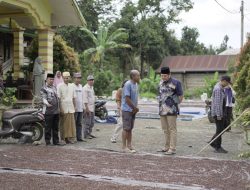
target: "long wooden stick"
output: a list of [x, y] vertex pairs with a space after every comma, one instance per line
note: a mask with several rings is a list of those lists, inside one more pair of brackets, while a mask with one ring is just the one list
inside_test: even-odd
[[235, 123], [243, 116], [245, 112], [249, 111], [249, 109], [247, 109], [243, 111], [232, 123], [228, 126], [218, 135], [205, 146], [198, 152], [195, 154], [197, 155], [204, 151], [207, 147], [208, 147], [220, 136], [226, 131]]

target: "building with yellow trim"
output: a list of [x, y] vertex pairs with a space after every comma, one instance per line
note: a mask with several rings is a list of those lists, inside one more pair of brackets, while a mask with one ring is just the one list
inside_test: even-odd
[[39, 45], [38, 54], [42, 59], [44, 68], [48, 72], [53, 72], [53, 39], [55, 27], [62, 26], [85, 26], [86, 23], [77, 5], [76, 0], [0, 0], [0, 64], [2, 68], [8, 66], [9, 62], [12, 67], [14, 79], [23, 78], [23, 74], [20, 68], [24, 65], [24, 45], [25, 47], [24, 39], [30, 36], [26, 31], [28, 29], [35, 29], [38, 36], [38, 41]]

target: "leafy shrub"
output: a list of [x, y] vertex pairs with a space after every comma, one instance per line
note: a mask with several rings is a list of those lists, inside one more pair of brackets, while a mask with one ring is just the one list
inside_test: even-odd
[[157, 91], [159, 83], [158, 81], [154, 81], [154, 80], [147, 78], [145, 78], [141, 80], [140, 85], [140, 92], [143, 93], [150, 92], [156, 94], [157, 94]]
[[141, 97], [150, 98], [156, 98], [158, 94], [158, 88], [160, 80], [160, 76], [159, 75], [155, 76], [155, 72], [152, 67], [151, 69], [150, 67], [149, 74], [148, 78], [145, 78], [140, 81], [139, 87], [140, 91], [140, 95]]
[[184, 91], [184, 98], [187, 99], [195, 99], [200, 98], [200, 97], [205, 91], [204, 87], [200, 87], [200, 88], [191, 89], [187, 90]]
[[[236, 71], [234, 74], [235, 83], [234, 84], [234, 88], [236, 92], [237, 107], [239, 112], [240, 113], [250, 107], [250, 95], [249, 97], [250, 91], [250, 40], [248, 40], [248, 41], [244, 46], [241, 51], [240, 55], [237, 62]], [[249, 127], [250, 123], [250, 112], [248, 109], [244, 114], [242, 118], [240, 120], [241, 125], [246, 128]], [[239, 157], [248, 158], [250, 157], [250, 152], [240, 153]]]
[[234, 84], [234, 88], [236, 92], [236, 96], [238, 108], [242, 111], [249, 107], [250, 107], [250, 95], [249, 97], [250, 91], [250, 40], [249, 40], [242, 49], [240, 55], [238, 59], [237, 64], [236, 70], [235, 77], [236, 80]]
[[156, 94], [155, 93], [147, 92], [145, 93], [141, 93], [140, 96], [144, 98], [155, 99], [156, 99]]
[[243, 115], [241, 119], [241, 125], [245, 127], [246, 127], [250, 126], [250, 111], [246, 111]]
[[79, 56], [79, 61], [81, 65], [81, 69], [83, 81], [85, 84], [87, 76], [91, 74], [94, 74], [94, 71], [99, 69], [93, 64], [90, 64], [85, 61], [84, 59], [84, 55], [82, 52]]
[[151, 76], [150, 78], [145, 78], [141, 80], [139, 87], [140, 91], [140, 95], [141, 97], [152, 98], [156, 98], [156, 97], [158, 94], [158, 88], [160, 80], [160, 78], [155, 79]]
[[250, 152], [244, 152], [242, 153], [241, 153], [237, 156], [240, 158], [250, 158]]
[[106, 71], [102, 71], [96, 72], [95, 77], [95, 82], [94, 87], [96, 95], [100, 96], [105, 95], [106, 95], [110, 96], [113, 90], [117, 90], [120, 86], [122, 81], [120, 75], [116, 76], [112, 71], [108, 70]]
[[184, 93], [184, 98], [187, 99], [193, 99], [194, 98], [193, 93], [193, 91], [191, 90], [185, 90]]
[[204, 89], [203, 89], [204, 91], [202, 92], [207, 93], [208, 97], [210, 98], [212, 95], [214, 86], [218, 83], [219, 79], [219, 74], [220, 73], [216, 72], [213, 77], [213, 78], [206, 76], [204, 77], [205, 85]]
[[[54, 74], [58, 70], [62, 72], [64, 71], [68, 71], [71, 73], [80, 71], [80, 67], [78, 58], [78, 54], [74, 51], [74, 49], [68, 46], [61, 36], [57, 35], [55, 35], [53, 41], [53, 70]], [[34, 38], [31, 44], [26, 53], [30, 60], [34, 61], [38, 55], [38, 38]], [[32, 71], [33, 69], [33, 63], [29, 65], [29, 70]]]
[[55, 36], [54, 37], [54, 45], [53, 60], [54, 64], [53, 71], [55, 72], [59, 70], [60, 71], [68, 71], [71, 73], [80, 71], [80, 66], [78, 58], [78, 54], [74, 51], [74, 49], [68, 46], [61, 36], [57, 35]]
[[17, 100], [15, 96], [15, 93], [17, 89], [15, 88], [5, 88], [3, 91], [1, 88], [0, 93], [0, 105], [9, 106], [11, 106], [16, 103]]
[[204, 77], [204, 81], [205, 83], [204, 87], [201, 87], [193, 89], [189, 89], [184, 91], [184, 95], [185, 99], [193, 99], [200, 98], [200, 97], [203, 93], [207, 93], [209, 99], [212, 95], [213, 89], [215, 85], [216, 85], [219, 80], [219, 76], [218, 72], [216, 72], [213, 77], [207, 76]]

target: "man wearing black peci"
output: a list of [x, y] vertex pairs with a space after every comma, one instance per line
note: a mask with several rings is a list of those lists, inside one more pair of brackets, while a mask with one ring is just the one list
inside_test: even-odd
[[47, 76], [46, 83], [42, 88], [41, 91], [41, 95], [43, 99], [43, 113], [45, 116], [45, 124], [46, 122], [45, 131], [45, 139], [46, 145], [51, 145], [51, 136], [53, 136], [53, 140], [52, 140], [54, 145], [61, 145], [59, 142], [59, 137], [58, 133], [59, 127], [59, 100], [56, 92], [56, 88], [53, 85], [54, 78], [54, 74], [49, 74], [48, 72]]

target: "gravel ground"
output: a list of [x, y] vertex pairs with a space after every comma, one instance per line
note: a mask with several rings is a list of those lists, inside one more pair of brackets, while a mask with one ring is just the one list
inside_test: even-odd
[[[238, 154], [245, 151], [250, 150], [250, 146], [245, 143], [243, 130], [237, 128], [233, 128], [232, 132], [228, 132], [223, 135], [223, 141], [222, 146], [230, 152], [227, 154], [218, 154], [214, 153], [212, 148], [208, 147], [205, 151], [198, 155], [195, 154], [203, 147], [206, 146], [208, 141], [210, 140], [213, 135], [215, 131], [215, 125], [208, 122], [207, 118], [190, 121], [177, 121], [178, 135], [177, 156], [192, 157], [205, 157], [219, 159], [238, 159]], [[160, 121], [156, 119], [137, 119], [135, 123], [135, 128], [133, 132], [133, 142], [134, 146], [138, 152], [143, 153], [160, 154], [156, 152], [164, 147], [164, 135], [161, 129], [160, 125]], [[121, 136], [119, 136], [117, 143], [111, 143], [110, 140], [115, 125], [105, 124], [96, 124], [94, 134], [99, 138], [90, 140], [86, 143], [79, 143], [71, 146], [67, 146], [64, 148], [77, 149], [100, 149], [117, 151], [121, 151]]]
[[[70, 179], [62, 177], [49, 177], [29, 175], [23, 174], [25, 175], [13, 174], [1, 174], [0, 180], [4, 181], [8, 181], [8, 183], [2, 183], [1, 181], [1, 185], [0, 189], [16, 190], [17, 189], [21, 190], [34, 189], [46, 189], [61, 190], [65, 189], [78, 190], [92, 190], [94, 189], [107, 190], [117, 189], [122, 190], [126, 190], [129, 188], [128, 187], [120, 185], [113, 184], [101, 182], [91, 181], [86, 180], [82, 179], [81, 180], [77, 179]], [[140, 187], [129, 187], [130, 190], [141, 190], [142, 188]], [[18, 188], [17, 186], [17, 182], [14, 180], [18, 179]], [[150, 188], [143, 188], [144, 189], [146, 190]]]
[[[133, 136], [134, 145], [138, 153], [134, 154], [121, 153], [121, 139], [119, 138], [117, 143], [112, 143], [109, 141], [115, 125], [101, 124], [96, 124], [94, 134], [98, 137], [87, 142], [61, 147], [53, 146], [46, 147], [44, 144], [38, 146], [30, 145], [17, 145], [15, 140], [1, 140], [0, 151], [0, 189], [98, 189], [102, 190], [109, 189], [173, 189], [186, 190], [190, 189], [194, 190], [199, 189], [220, 189], [233, 190], [250, 189], [250, 160], [241, 160], [236, 156], [240, 153], [249, 150], [249, 146], [245, 144], [244, 137], [244, 133], [239, 129], [233, 128], [232, 132], [223, 134], [223, 147], [230, 152], [227, 154], [216, 154], [210, 147], [199, 155], [196, 154], [206, 143], [214, 133], [215, 127], [207, 122], [206, 118], [200, 120], [188, 121], [178, 121], [178, 142], [177, 153], [174, 157], [164, 155], [156, 152], [164, 146], [164, 137], [160, 128], [160, 124], [159, 120], [147, 120], [137, 119]], [[6, 170], [6, 168], [11, 168], [14, 170]], [[48, 171], [53, 171], [53, 173], [48, 173]]]
[[[116, 153], [104, 151], [72, 150], [59, 147], [49, 147], [41, 146], [37, 147], [31, 146], [15, 146], [8, 150], [2, 151], [0, 158], [1, 161], [0, 166], [0, 179], [2, 187], [10, 187], [14, 189], [19, 186], [29, 189], [29, 185], [33, 185], [37, 189], [44, 189], [47, 187], [54, 189], [59, 189], [65, 185], [65, 190], [69, 187], [78, 189], [80, 186], [84, 189], [89, 185], [95, 189], [120, 189], [120, 187], [130, 189], [140, 187], [140, 189], [153, 189], [155, 186], [158, 189], [178, 189], [182, 190], [193, 189], [225, 189], [229, 190], [242, 189], [246, 189], [250, 184], [250, 163], [245, 161], [232, 161], [205, 159], [199, 159], [161, 156], [142, 154], [134, 154]], [[6, 168], [11, 168], [14, 170], [6, 170]], [[57, 181], [63, 181], [59, 185]], [[100, 186], [103, 182], [104, 186]]]

